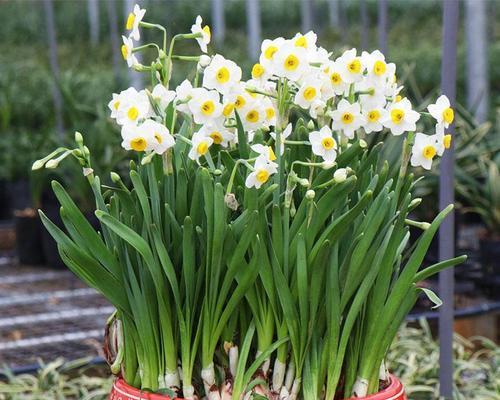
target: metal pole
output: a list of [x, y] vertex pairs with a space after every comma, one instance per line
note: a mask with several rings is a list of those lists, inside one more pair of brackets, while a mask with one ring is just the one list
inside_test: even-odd
[[110, 31], [109, 31], [112, 50], [112, 59], [113, 67], [115, 78], [115, 82], [120, 86], [121, 67], [124, 62], [121, 58], [120, 53], [120, 39], [118, 29], [118, 19], [116, 9], [116, 1], [108, 0], [107, 2], [108, 23]]
[[259, 55], [261, 38], [261, 28], [260, 11], [260, 7], [259, 0], [246, 0], [247, 21], [248, 41], [248, 52], [250, 57], [254, 58]]
[[301, 0], [300, 4], [301, 6], [301, 16], [302, 14], [301, 23], [301, 28], [303, 34], [313, 29], [314, 19], [314, 0]]
[[89, 21], [90, 37], [90, 41], [93, 46], [97, 45], [99, 41], [99, 5], [97, 0], [87, 0], [88, 12]]
[[466, 62], [466, 75], [467, 105], [468, 109], [472, 111], [479, 122], [486, 122], [489, 109], [489, 90], [488, 67], [488, 41], [487, 4], [486, 0], [466, 0], [465, 5], [465, 16], [464, 20], [465, 24], [466, 44], [467, 55]]
[[224, 4], [224, 0], [212, 0], [212, 17], [214, 32], [214, 37], [216, 44], [220, 44], [224, 41], [225, 35], [225, 27]]
[[49, 54], [50, 64], [54, 80], [52, 91], [56, 124], [56, 131], [61, 140], [64, 134], [64, 128], [62, 112], [63, 104], [62, 96], [57, 83], [60, 76], [60, 71], [57, 56], [57, 43], [52, 0], [44, 0], [44, 5], [46, 20], [47, 31], [49, 46]]
[[367, 7], [366, 0], [360, 0], [360, 8], [361, 30], [361, 47], [364, 51], [368, 49], [369, 33], [368, 31], [369, 27], [369, 17]]
[[335, 28], [338, 28], [339, 22], [339, 0], [330, 0], [328, 1], [329, 9], [329, 17], [330, 25]]
[[[440, 396], [451, 400], [453, 393], [453, 354], [452, 350], [453, 334], [454, 288], [454, 270], [449, 268], [439, 274], [439, 293], [443, 301], [443, 305], [440, 309], [439, 322], [440, 368], [439, 374], [440, 382]], [[459, 5], [458, 0], [444, 0], [443, 5], [443, 34], [441, 74], [441, 81], [442, 91], [450, 100], [454, 107], [456, 96], [456, 84], [457, 38], [459, 11]], [[454, 202], [454, 153], [453, 143], [449, 150], [445, 152], [440, 164], [440, 172], [439, 205], [441, 209]], [[439, 259], [443, 260], [454, 257], [455, 248], [454, 221], [454, 215], [452, 212], [443, 222], [439, 230]], [[447, 132], [453, 134], [455, 126], [451, 125]]]
[[379, 49], [383, 54], [387, 56], [388, 48], [387, 44], [388, 14], [388, 7], [387, 0], [378, 0], [378, 29]]

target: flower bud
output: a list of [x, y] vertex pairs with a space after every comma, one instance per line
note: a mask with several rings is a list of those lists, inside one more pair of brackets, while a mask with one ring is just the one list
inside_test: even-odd
[[313, 200], [315, 197], [315, 191], [311, 189], [310, 189], [306, 192], [305, 196], [307, 200]]
[[367, 142], [365, 140], [361, 139], [360, 138], [359, 143], [360, 147], [364, 149], [365, 148], [367, 147]]
[[307, 128], [312, 131], [313, 130], [315, 129], [315, 126], [313, 121], [312, 120], [308, 120], [310, 121], [307, 124]]
[[203, 68], [207, 67], [210, 63], [211, 61], [211, 57], [207, 55], [201, 55], [199, 59], [199, 60], [198, 64]]
[[334, 180], [336, 183], [340, 183], [344, 182], [347, 178], [347, 169], [343, 168], [338, 168], [334, 173]]
[[302, 178], [298, 180], [298, 182], [301, 186], [305, 187], [309, 186], [309, 180], [305, 178]]
[[166, 54], [161, 48], [159, 51], [159, 57], [162, 61], [164, 58], [165, 60]]
[[54, 169], [58, 167], [59, 163], [60, 162], [56, 159], [50, 159], [45, 165], [46, 168], [49, 169]]
[[81, 133], [77, 131], [76, 133], [75, 131], [75, 142], [80, 146], [84, 145], [83, 144], [83, 137]]
[[45, 164], [44, 160], [36, 160], [32, 165], [32, 170], [37, 170], [43, 168], [44, 164]]
[[335, 165], [335, 163], [333, 162], [328, 161], [324, 161], [322, 164], [322, 168], [326, 170], [333, 168]]
[[81, 150], [79, 149], [74, 149], [73, 151], [72, 149], [72, 154], [76, 157], [80, 158], [83, 157], [83, 154]]
[[215, 169], [213, 172], [213, 173], [215, 176], [219, 176], [222, 175], [222, 170], [220, 169]]
[[119, 183], [121, 181], [121, 177], [115, 172], [111, 172], [110, 174], [111, 180], [115, 183]]

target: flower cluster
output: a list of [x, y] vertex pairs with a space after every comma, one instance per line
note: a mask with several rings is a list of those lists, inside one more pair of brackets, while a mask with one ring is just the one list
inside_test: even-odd
[[[158, 81], [150, 92], [146, 89], [140, 91], [130, 88], [114, 95], [109, 105], [111, 115], [122, 128], [122, 144], [125, 149], [152, 154], [163, 154], [175, 144], [173, 126], [164, 126], [167, 107], [172, 104], [174, 111], [193, 123], [194, 128], [191, 137], [178, 138], [190, 144], [189, 158], [199, 164], [206, 160], [210, 164], [213, 157], [220, 149], [234, 149], [238, 144], [238, 126], [242, 127], [253, 155], [243, 163], [250, 169], [246, 182], [247, 187], [261, 188], [280, 167], [275, 154], [283, 155], [288, 145], [297, 144], [311, 147], [311, 159], [316, 158], [331, 168], [342, 149], [367, 135], [385, 130], [396, 136], [410, 134], [410, 142], [414, 141], [410, 159], [411, 165], [430, 169], [434, 158], [441, 155], [450, 146], [451, 138], [444, 130], [453, 122], [454, 115], [446, 96], [441, 96], [436, 103], [428, 106], [428, 115], [435, 119], [435, 134], [429, 136], [416, 130], [421, 114], [413, 109], [410, 100], [400, 94], [403, 88], [397, 84], [395, 64], [388, 62], [380, 51], [358, 53], [356, 49], [349, 49], [335, 59], [328, 50], [317, 45], [317, 35], [311, 31], [305, 34], [298, 33], [290, 39], [263, 40], [259, 62], [252, 67], [250, 80], [242, 80], [243, 72], [237, 64], [221, 55], [184, 57], [198, 62], [195, 84], [186, 79], [174, 90], [167, 90], [170, 71], [157, 71], [172, 63], [176, 56], [171, 52], [167, 55], [158, 49], [157, 67], [143, 67], [134, 55], [133, 41], [140, 38], [139, 26], [156, 26], [142, 22], [145, 11], [136, 6], [126, 22], [130, 37], [124, 37], [123, 54], [129, 65], [139, 70], [153, 68]], [[210, 28], [202, 25], [202, 18], [198, 16], [190, 34], [178, 35], [173, 39], [195, 39], [205, 54], [210, 40]], [[307, 140], [290, 140], [295, 136], [294, 128], [288, 121], [292, 112], [313, 122]], [[261, 133], [255, 141], [257, 131]]]

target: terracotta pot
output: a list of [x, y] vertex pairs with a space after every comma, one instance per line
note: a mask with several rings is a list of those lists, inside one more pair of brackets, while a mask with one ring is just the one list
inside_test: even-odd
[[[123, 379], [119, 378], [114, 383], [108, 400], [170, 400], [170, 396], [148, 393], [132, 387], [125, 383]], [[394, 376], [390, 374], [390, 382], [389, 386], [377, 393], [363, 398], [367, 400], [407, 400], [402, 383]]]

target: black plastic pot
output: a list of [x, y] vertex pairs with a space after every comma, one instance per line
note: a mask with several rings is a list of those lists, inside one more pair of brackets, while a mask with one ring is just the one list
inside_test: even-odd
[[[45, 260], [47, 266], [52, 268], [61, 269], [65, 268], [65, 265], [62, 260], [59, 254], [56, 241], [52, 237], [48, 231], [42, 226], [42, 242], [43, 252]], [[61, 218], [59, 212], [59, 205], [51, 204], [43, 207], [43, 212], [55, 225], [64, 230], [64, 226]]]
[[23, 215], [18, 212], [15, 216], [16, 244], [16, 250], [18, 257], [20, 263], [26, 265], [39, 265], [44, 263], [44, 256], [42, 244], [42, 229], [40, 220], [38, 214], [34, 213], [31, 215]]
[[28, 180], [16, 180], [8, 183], [8, 194], [10, 198], [9, 202], [11, 210], [15, 211], [18, 210], [23, 210], [32, 207], [31, 194], [30, 185]]
[[6, 180], [0, 180], [0, 220], [6, 220], [11, 218], [11, 209], [9, 192], [8, 183]]
[[500, 285], [500, 240], [495, 238], [482, 238], [479, 243], [480, 249], [480, 257], [483, 275], [482, 286], [487, 289], [491, 289], [491, 293], [496, 299], [500, 299], [500, 295], [498, 291], [498, 285]]

